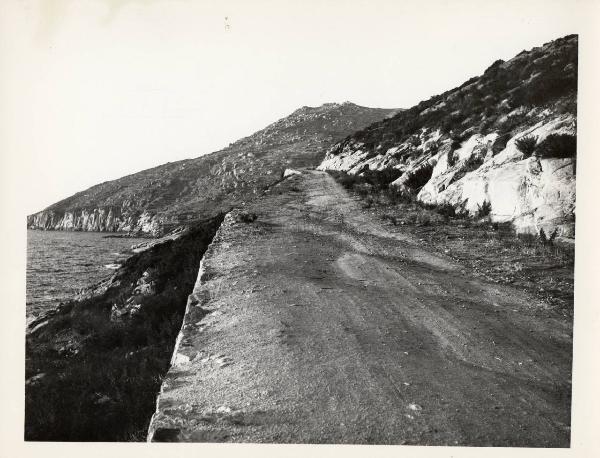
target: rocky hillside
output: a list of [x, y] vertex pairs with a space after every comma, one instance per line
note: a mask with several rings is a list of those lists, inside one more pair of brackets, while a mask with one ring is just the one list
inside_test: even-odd
[[194, 222], [211, 217], [259, 194], [266, 188], [279, 180], [286, 168], [316, 165], [321, 161], [326, 150], [343, 137], [389, 115], [394, 114], [396, 110], [367, 108], [346, 102], [342, 104], [329, 103], [318, 107], [303, 107], [286, 117], [220, 151], [194, 159], [169, 163], [112, 181], [103, 183], [76, 194], [28, 217], [27, 224], [29, 228], [43, 229], [136, 232], [160, 235], [182, 225], [188, 226]]
[[508, 61], [497, 60], [480, 76], [472, 78], [462, 85], [354, 133], [332, 147], [319, 168], [323, 170], [336, 170], [355, 175], [369, 171], [384, 171], [392, 186], [400, 192], [414, 196], [423, 203], [444, 206], [458, 212], [490, 217], [492, 221], [511, 222], [519, 232], [539, 233], [543, 229], [545, 233], [566, 237], [574, 237], [575, 206], [576, 114], [578, 37], [572, 34], [520, 54]]

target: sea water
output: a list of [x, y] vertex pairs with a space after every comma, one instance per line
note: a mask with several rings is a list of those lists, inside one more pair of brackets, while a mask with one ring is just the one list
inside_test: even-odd
[[107, 277], [131, 254], [131, 246], [147, 240], [139, 238], [116, 238], [107, 233], [93, 232], [74, 232], [27, 230], [26, 305], [26, 313], [28, 322], [44, 311], [55, 307], [62, 302], [72, 298], [82, 289]]

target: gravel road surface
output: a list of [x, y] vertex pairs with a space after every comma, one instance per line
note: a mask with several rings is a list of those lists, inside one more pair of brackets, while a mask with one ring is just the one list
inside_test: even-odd
[[238, 210], [228, 216], [204, 258], [201, 274], [191, 297], [172, 366], [165, 379], [149, 432], [149, 440], [162, 441], [390, 444], [569, 447], [572, 329], [571, 321], [552, 312], [542, 302], [514, 288], [466, 277], [464, 269], [442, 253], [430, 253], [398, 228], [386, 228], [375, 221], [328, 174], [306, 170], [271, 189], [259, 203], [244, 210], [259, 215], [251, 224], [239, 221]]

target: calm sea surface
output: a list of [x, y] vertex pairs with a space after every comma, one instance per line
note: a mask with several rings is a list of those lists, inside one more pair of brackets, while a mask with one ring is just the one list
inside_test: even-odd
[[130, 254], [130, 247], [147, 239], [131, 238], [105, 238], [107, 233], [46, 231], [27, 230], [26, 312], [28, 321], [44, 310], [55, 307], [61, 302], [73, 297], [80, 289], [97, 282], [110, 275], [120, 262], [124, 261]]

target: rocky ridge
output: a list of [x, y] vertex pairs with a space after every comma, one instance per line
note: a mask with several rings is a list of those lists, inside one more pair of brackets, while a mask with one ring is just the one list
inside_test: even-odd
[[215, 215], [252, 198], [279, 180], [286, 168], [318, 165], [328, 147], [345, 136], [397, 111], [389, 109], [367, 108], [346, 102], [341, 104], [330, 103], [317, 107], [302, 107], [290, 115], [245, 138], [239, 140], [220, 151], [193, 159], [169, 163], [115, 180], [99, 184], [50, 206], [41, 212], [28, 216], [27, 227], [33, 229], [144, 233], [158, 237], [180, 226], [187, 226]]
[[511, 222], [517, 231], [539, 234], [540, 230], [567, 238], [574, 238], [575, 214], [577, 55], [578, 36], [571, 35], [521, 53], [509, 61], [496, 61], [481, 76], [470, 79], [461, 86], [437, 96], [351, 135], [331, 148], [318, 169], [343, 171], [358, 176], [368, 171], [386, 171], [396, 178], [389, 185], [402, 193], [412, 195], [421, 203], [452, 207], [453, 211], [485, 216], [496, 222]]

